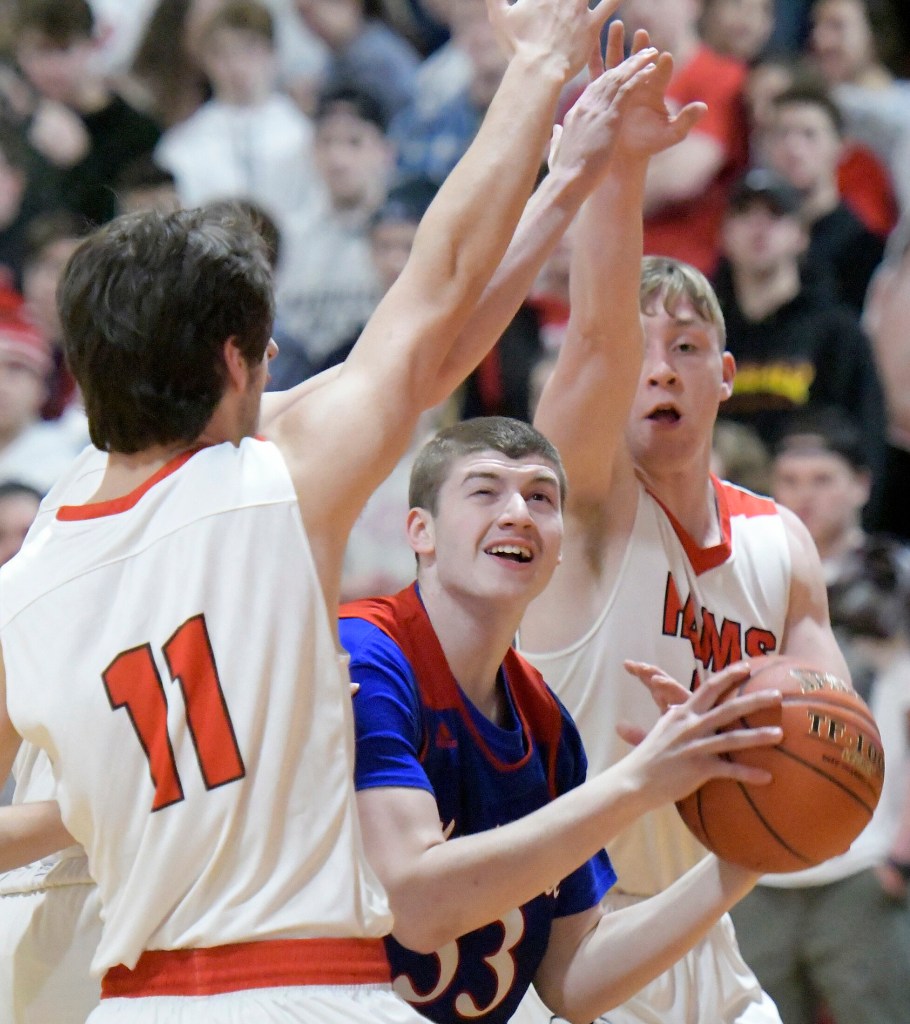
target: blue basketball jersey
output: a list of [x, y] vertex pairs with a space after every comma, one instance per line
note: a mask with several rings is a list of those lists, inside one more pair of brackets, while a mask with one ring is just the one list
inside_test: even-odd
[[[340, 609], [340, 639], [351, 656], [351, 678], [361, 686], [353, 701], [357, 734], [356, 789], [379, 787], [423, 788], [434, 795], [446, 838], [487, 831], [530, 813], [584, 781], [587, 763], [578, 733], [566, 710], [532, 667], [514, 650], [508, 651], [501, 672], [511, 718], [504, 728], [491, 722], [477, 710], [456, 683], [414, 585], [394, 596], [354, 602]], [[410, 951], [390, 937], [385, 940], [398, 992], [432, 1021], [451, 1022], [469, 1018], [495, 1024], [509, 1020], [530, 983], [546, 950], [553, 918], [582, 912], [596, 905], [616, 879], [606, 854], [602, 852], [546, 892], [493, 923], [467, 934], [431, 956]]]

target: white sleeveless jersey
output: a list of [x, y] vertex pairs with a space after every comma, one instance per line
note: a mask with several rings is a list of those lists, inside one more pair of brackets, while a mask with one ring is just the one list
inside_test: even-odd
[[[623, 669], [623, 661], [630, 658], [656, 664], [684, 683], [691, 683], [743, 657], [773, 652], [781, 643], [789, 598], [790, 556], [784, 526], [773, 502], [737, 487], [714, 480], [723, 540], [717, 547], [699, 549], [667, 510], [641, 485], [635, 521], [617, 581], [595, 623], [581, 639], [560, 652], [538, 653], [524, 649], [533, 638], [524, 637], [523, 652], [538, 668], [568, 708], [580, 730], [592, 773], [605, 770], [631, 749], [614, 732], [619, 721], [650, 728], [659, 714], [647, 689]], [[617, 887], [630, 894], [645, 896], [661, 891], [706, 854], [685, 826], [672, 804], [642, 817], [607, 847], [620, 880]]]
[[365, 861], [354, 805], [352, 720], [347, 672], [342, 668], [290, 476], [276, 446], [248, 438], [238, 448], [224, 443], [175, 460], [126, 498], [95, 505], [62, 508], [53, 523], [29, 536], [21, 552], [1, 572], [0, 627], [11, 721], [26, 740], [48, 751], [64, 822], [85, 849], [104, 904], [104, 932], [93, 966], [98, 972], [121, 962], [132, 967], [142, 951], [287, 937], [377, 937], [389, 932], [391, 921], [384, 892]]
[[[41, 502], [38, 512], [28, 532], [28, 539], [32, 538], [54, 520], [61, 503], [83, 503], [98, 489], [107, 464], [106, 454], [89, 445], [73, 462]], [[56, 799], [56, 788], [50, 763], [44, 750], [23, 741], [13, 765], [12, 773], [15, 780], [13, 804]], [[87, 864], [82, 848], [74, 845], [67, 850], [42, 859], [40, 874], [47, 875], [58, 861], [67, 860], [67, 881], [82, 884], [90, 881]], [[0, 888], [5, 880], [12, 886], [19, 871], [0, 875]], [[34, 871], [27, 874], [31, 881], [34, 877]]]

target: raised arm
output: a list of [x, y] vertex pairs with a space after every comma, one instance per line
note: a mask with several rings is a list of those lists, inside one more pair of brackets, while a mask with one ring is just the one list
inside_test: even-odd
[[[335, 381], [317, 389], [274, 422], [271, 433], [284, 450], [297, 481], [304, 521], [319, 546], [326, 540], [331, 571], [345, 535], [365, 500], [404, 451], [419, 413], [440, 398], [440, 376], [454, 344], [505, 251], [530, 192], [550, 131], [557, 98], [566, 80], [580, 70], [604, 22], [615, 7], [615, 0], [604, 0], [591, 11], [584, 0], [487, 0], [494, 27], [511, 56], [505, 75], [474, 142], [444, 184], [418, 230], [410, 258], [402, 274], [383, 299]], [[449, 391], [459, 382], [453, 377], [444, 383]]]
[[[571, 311], [567, 335], [552, 375], [541, 396], [534, 422], [560, 449], [570, 483], [570, 505], [576, 509], [605, 503], [611, 481], [614, 459], [621, 446], [622, 433], [639, 375], [642, 350], [639, 298], [642, 249], [642, 208], [646, 174], [651, 156], [682, 139], [703, 111], [702, 105], [692, 104], [673, 117], [665, 105], [664, 94], [672, 73], [672, 58], [662, 53], [645, 89], [639, 90], [636, 103], [623, 117], [607, 177], [584, 206], [575, 234], [570, 275]], [[622, 27], [617, 23], [610, 27], [607, 63], [615, 63], [622, 51]], [[640, 50], [648, 41], [645, 33], [636, 33], [633, 49]]]

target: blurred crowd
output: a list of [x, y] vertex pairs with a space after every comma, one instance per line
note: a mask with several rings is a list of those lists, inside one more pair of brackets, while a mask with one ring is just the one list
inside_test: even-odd
[[[244, 202], [253, 211], [274, 255], [279, 353], [270, 386], [284, 389], [342, 360], [407, 258], [415, 228], [438, 187], [473, 138], [505, 67], [481, 0], [90, 0], [3, 0], [0, 4], [0, 540], [27, 527], [27, 512], [88, 438], [78, 396], [63, 359], [54, 300], [56, 277], [83, 235], [114, 216], [151, 207], [164, 210], [226, 200]], [[862, 526], [906, 538], [910, 530], [901, 502], [910, 484], [910, 410], [903, 409], [910, 340], [894, 329], [893, 307], [910, 276], [910, 57], [906, 45], [908, 6], [887, 0], [625, 0], [617, 11], [629, 30], [646, 29], [655, 45], [674, 54], [673, 101], [705, 100], [709, 110], [687, 139], [652, 162], [646, 199], [646, 250], [687, 260], [711, 276], [721, 300], [739, 376], [718, 428], [718, 468], [737, 481], [769, 492], [771, 460], [794, 416], [821, 408], [837, 410], [859, 430], [872, 479]], [[499, 343], [447, 408], [434, 410], [426, 433], [445, 420], [492, 413], [529, 418], [568, 319], [568, 234]], [[387, 590], [411, 579], [412, 561], [402, 530], [406, 465], [372, 499], [351, 542], [345, 597]], [[565, 114], [584, 85], [578, 80], [568, 88], [559, 109]]]

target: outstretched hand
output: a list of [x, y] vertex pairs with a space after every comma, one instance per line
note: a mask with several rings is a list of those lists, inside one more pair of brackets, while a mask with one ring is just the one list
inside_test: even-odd
[[565, 80], [569, 80], [584, 67], [605, 23], [618, 7], [622, 0], [601, 0], [593, 7], [589, 8], [588, 0], [486, 0], [490, 20], [500, 46], [509, 57], [522, 52], [529, 56], [552, 57], [564, 64]]
[[675, 115], [670, 112], [664, 96], [674, 68], [671, 56], [652, 47], [646, 31], [636, 32], [629, 58], [624, 58], [624, 29], [621, 22], [615, 20], [609, 28], [605, 60], [601, 55], [599, 38], [590, 51], [588, 57], [589, 84], [567, 114], [563, 125], [554, 127], [548, 162], [551, 171], [563, 166], [574, 175], [601, 179], [615, 154], [643, 161], [682, 140], [707, 109], [703, 103], [691, 103]]
[[[640, 82], [624, 110], [617, 143], [617, 152], [633, 157], [648, 158], [682, 141], [707, 110], [705, 103], [695, 102], [688, 104], [676, 113], [672, 112], [666, 98], [666, 91], [673, 75], [673, 58], [668, 52], [662, 52], [656, 57], [654, 71]], [[623, 59], [625, 37], [622, 22], [615, 22], [610, 25], [604, 62], [599, 61], [599, 52], [591, 55], [588, 65], [590, 75], [594, 77], [620, 65]], [[650, 48], [650, 39], [646, 31], [638, 30], [633, 37], [631, 48], [632, 56]]]
[[626, 726], [618, 728], [619, 734], [636, 748], [619, 763], [634, 773], [642, 790], [647, 792], [654, 806], [681, 799], [712, 778], [727, 778], [748, 784], [766, 784], [772, 779], [767, 771], [728, 759], [724, 755], [737, 751], [778, 744], [783, 736], [779, 726], [729, 728], [754, 713], [781, 707], [782, 695], [778, 690], [764, 690], [737, 696], [719, 703], [730, 688], [750, 677], [750, 669], [744, 662], [737, 663], [707, 678], [697, 690], [691, 693], [681, 684], [656, 666], [627, 660], [624, 667], [648, 687], [662, 715], [652, 729], [646, 732]]

